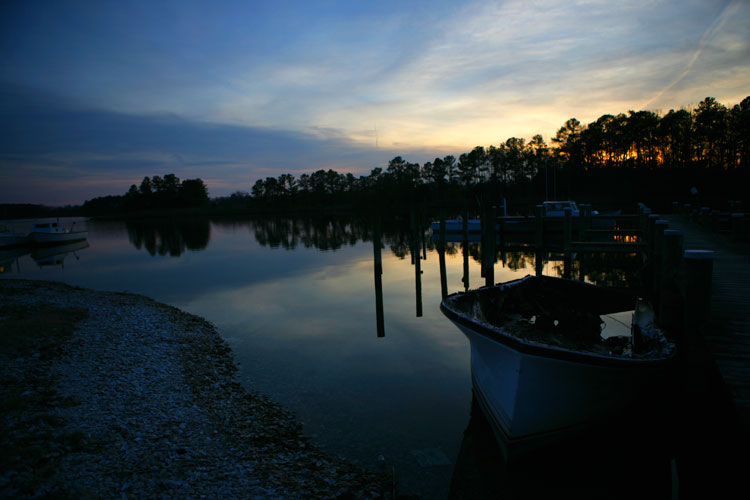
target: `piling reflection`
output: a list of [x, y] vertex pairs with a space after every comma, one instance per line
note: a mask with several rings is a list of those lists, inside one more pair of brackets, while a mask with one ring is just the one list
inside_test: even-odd
[[372, 240], [373, 246], [374, 276], [376, 305], [376, 325], [377, 337], [381, 338], [385, 336], [384, 323], [383, 294], [382, 275], [383, 274], [381, 249], [382, 245], [381, 238], [381, 222], [378, 218], [374, 223]]

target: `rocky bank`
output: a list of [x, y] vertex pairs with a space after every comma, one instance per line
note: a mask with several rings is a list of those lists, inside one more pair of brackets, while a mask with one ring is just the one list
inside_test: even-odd
[[0, 397], [0, 498], [250, 498], [254, 499], [343, 498], [386, 498], [381, 478], [344, 460], [328, 455], [310, 443], [291, 414], [262, 395], [247, 392], [237, 380], [231, 350], [212, 325], [199, 317], [135, 294], [101, 292], [50, 282], [0, 278], [0, 376], [3, 382]]

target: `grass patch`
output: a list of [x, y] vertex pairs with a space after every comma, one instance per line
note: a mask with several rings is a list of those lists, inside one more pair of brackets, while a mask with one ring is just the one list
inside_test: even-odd
[[81, 308], [63, 308], [47, 304], [39, 304], [32, 306], [4, 306], [0, 308], [0, 354], [7, 355], [18, 355], [27, 356], [38, 352], [42, 358], [50, 358], [58, 354], [61, 346], [74, 332], [76, 323], [88, 317], [88, 310]]
[[49, 479], [57, 468], [62, 456], [68, 453], [85, 450], [88, 444], [86, 436], [78, 431], [66, 428], [66, 420], [55, 411], [55, 407], [68, 407], [78, 404], [74, 397], [62, 397], [55, 388], [56, 381], [51, 378], [49, 370], [54, 360], [61, 357], [65, 343], [71, 338], [77, 323], [88, 316], [88, 310], [81, 308], [64, 308], [46, 304], [0, 306], [0, 374], [6, 383], [0, 386], [0, 470], [12, 472], [1, 494], [22, 497], [74, 498], [48, 484]]

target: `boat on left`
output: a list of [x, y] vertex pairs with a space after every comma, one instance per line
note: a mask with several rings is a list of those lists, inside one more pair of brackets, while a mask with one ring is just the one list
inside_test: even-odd
[[76, 229], [74, 221], [70, 227], [64, 227], [58, 222], [36, 222], [27, 236], [31, 243], [38, 246], [43, 245], [55, 245], [80, 241], [87, 239], [88, 231]]

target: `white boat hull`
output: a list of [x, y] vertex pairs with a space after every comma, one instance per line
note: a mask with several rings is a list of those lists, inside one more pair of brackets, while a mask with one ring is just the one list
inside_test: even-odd
[[34, 244], [41, 245], [64, 244], [87, 239], [88, 231], [53, 232], [49, 233], [45, 232], [36, 232], [32, 231], [29, 235], [29, 237]]
[[589, 365], [581, 363], [522, 353], [505, 345], [489, 339], [463, 326], [459, 326], [471, 342], [471, 371], [475, 388], [490, 412], [493, 425], [497, 425], [507, 440], [526, 440], [560, 432], [616, 415], [629, 408], [641, 398], [647, 385], [658, 373], [659, 369], [648, 369], [643, 366], [621, 366]]
[[576, 435], [636, 408], [641, 403], [651, 401], [653, 396], [666, 389], [674, 357], [672, 353], [653, 358], [610, 356], [535, 343], [516, 338], [489, 324], [477, 324], [466, 315], [458, 314], [446, 307], [444, 302], [443, 310], [469, 340], [471, 347], [471, 369], [474, 391], [507, 457], [540, 444]]

